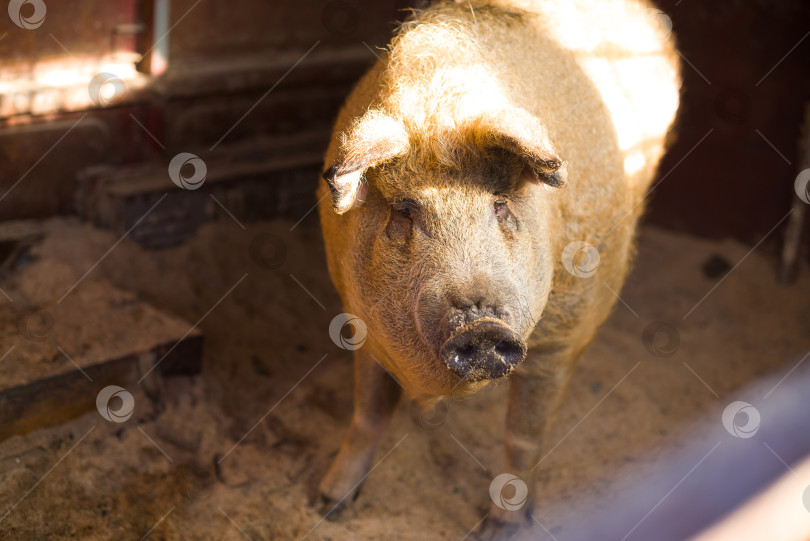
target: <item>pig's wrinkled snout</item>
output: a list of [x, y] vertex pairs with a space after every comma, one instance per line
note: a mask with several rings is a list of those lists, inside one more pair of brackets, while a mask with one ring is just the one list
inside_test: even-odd
[[450, 370], [465, 381], [478, 381], [500, 378], [510, 373], [525, 358], [527, 349], [526, 345], [519, 335], [502, 323], [493, 319], [485, 318], [474, 322], [462, 328], [447, 340], [441, 348], [441, 357]]

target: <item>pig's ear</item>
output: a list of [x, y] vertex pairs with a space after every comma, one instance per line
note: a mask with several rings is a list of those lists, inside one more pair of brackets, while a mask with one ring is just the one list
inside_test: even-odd
[[567, 170], [564, 163], [556, 154], [545, 149], [534, 148], [529, 144], [516, 139], [507, 138], [502, 142], [503, 147], [519, 156], [525, 163], [524, 175], [531, 180], [544, 183], [552, 187], [557, 188], [564, 186], [567, 181]]
[[542, 182], [553, 187], [561, 187], [566, 184], [567, 176], [566, 164], [556, 153], [545, 129], [538, 119], [523, 109], [513, 108], [497, 115], [490, 136], [494, 145], [503, 148], [519, 157], [526, 165], [526, 172], [531, 180]]
[[328, 168], [322, 175], [326, 181], [332, 196], [334, 209], [338, 214], [342, 214], [350, 209], [356, 204], [362, 201], [367, 189], [363, 183], [363, 175], [367, 167], [359, 165], [355, 168], [350, 164], [343, 162], [339, 162]]
[[337, 159], [323, 174], [332, 194], [334, 209], [339, 214], [346, 212], [362, 201], [367, 189], [364, 179], [367, 170], [405, 154], [409, 148], [409, 139], [403, 124], [382, 112], [371, 110], [357, 120], [347, 133], [342, 134]]

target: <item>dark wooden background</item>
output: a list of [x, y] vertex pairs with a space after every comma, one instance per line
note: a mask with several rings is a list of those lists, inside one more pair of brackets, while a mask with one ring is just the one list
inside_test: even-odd
[[[90, 110], [87, 117], [41, 160], [37, 161], [85, 111], [56, 111], [46, 114], [17, 113], [0, 118], [0, 195], [25, 177], [0, 203], [0, 219], [34, 218], [76, 212], [80, 173], [93, 165], [125, 166], [141, 163], [163, 164], [179, 151], [191, 151], [206, 157], [211, 146], [284, 75], [291, 65], [316, 43], [314, 50], [216, 147], [220, 157], [237, 148], [242, 156], [261, 153], [264, 144], [280, 148], [299, 137], [295, 152], [306, 171], [316, 169], [337, 109], [353, 83], [374, 60], [374, 48], [385, 44], [409, 0], [235, 0], [172, 0], [169, 69], [148, 91], [132, 96], [118, 107]], [[669, 228], [709, 237], [732, 237], [754, 244], [787, 213], [797, 170], [797, 143], [804, 104], [808, 97], [808, 67], [810, 63], [810, 2], [661, 0], [658, 7], [669, 16], [684, 61], [682, 106], [676, 124], [676, 138], [660, 168], [666, 178], [652, 195], [647, 221]], [[71, 2], [48, 0], [47, 21], [37, 30], [21, 30], [3, 15], [0, 24], [0, 75], [25, 73], [40, 61], [67, 56], [92, 58], [118, 48], [143, 52], [150, 42], [150, 27], [130, 39], [115, 31], [123, 24], [146, 22], [153, 2], [144, 0]], [[294, 194], [304, 208], [311, 204], [315, 178], [301, 175]], [[132, 119], [137, 118], [159, 141], [155, 142]], [[773, 235], [768, 243], [775, 249], [780, 235]], [[287, 190], [274, 185], [270, 174], [268, 190]]]

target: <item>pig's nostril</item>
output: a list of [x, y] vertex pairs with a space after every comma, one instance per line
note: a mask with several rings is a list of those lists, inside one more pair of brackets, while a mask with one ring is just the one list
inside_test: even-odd
[[520, 345], [512, 340], [500, 340], [495, 347], [495, 352], [503, 358], [508, 364], [515, 364], [521, 360], [524, 354], [524, 352]]
[[520, 337], [505, 325], [495, 320], [487, 319], [478, 321], [466, 327], [446, 341], [441, 351], [442, 358], [449, 369], [461, 378], [471, 381], [499, 378], [508, 374], [524, 359], [526, 352], [526, 345]]
[[472, 344], [469, 344], [458, 347], [457, 351], [460, 357], [468, 357], [475, 352], [475, 348]]

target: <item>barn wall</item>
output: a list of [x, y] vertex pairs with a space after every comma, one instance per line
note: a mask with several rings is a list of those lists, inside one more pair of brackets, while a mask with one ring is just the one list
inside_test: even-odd
[[[117, 108], [71, 107], [67, 97], [45, 92], [0, 97], [0, 194], [0, 219], [43, 217], [78, 210], [78, 174], [95, 164], [121, 166], [143, 162], [162, 164], [179, 151], [206, 152], [242, 148], [261, 153], [264, 145], [284, 145], [288, 138], [303, 137], [308, 143], [294, 152], [315, 171], [330, 125], [343, 98], [374, 58], [374, 47], [386, 43], [408, 0], [216, 1], [176, 0], [171, 3], [168, 71], [145, 89], [134, 91]], [[659, 8], [670, 17], [684, 60], [683, 101], [671, 147], [660, 168], [664, 180], [652, 194], [647, 220], [660, 226], [709, 237], [734, 237], [752, 244], [773, 227], [787, 211], [797, 168], [797, 138], [803, 105], [808, 96], [807, 67], [810, 63], [810, 43], [805, 22], [810, 19], [810, 4], [794, 1], [779, 2], [730, 0], [703, 2], [660, 0]], [[25, 30], [0, 17], [0, 69], [4, 81], [22, 77], [47, 62], [80, 62], [146, 52], [156, 40], [150, 18], [152, 1], [70, 3], [64, 0], [49, 0], [46, 22], [38, 30]], [[304, 206], [311, 204], [309, 189], [298, 186], [290, 197], [305, 197]], [[225, 128], [234, 125], [255, 104], [255, 109], [224, 137]], [[314, 46], [297, 67], [285, 76], [288, 69]], [[267, 189], [287, 190], [283, 183]], [[149, 72], [145, 61], [139, 69]]]

